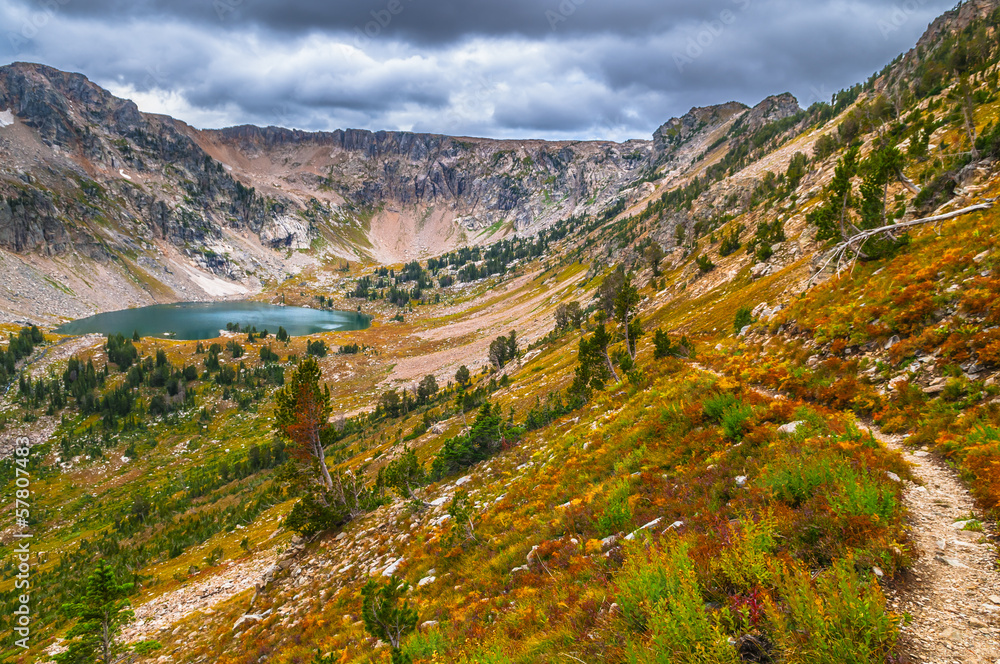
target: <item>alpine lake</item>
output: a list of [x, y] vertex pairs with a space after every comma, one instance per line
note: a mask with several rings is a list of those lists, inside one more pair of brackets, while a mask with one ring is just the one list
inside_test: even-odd
[[231, 324], [239, 324], [241, 330], [246, 331], [255, 328], [259, 331], [267, 330], [273, 335], [281, 326], [292, 336], [303, 336], [328, 332], [362, 330], [370, 326], [371, 318], [361, 313], [333, 310], [286, 306], [246, 301], [221, 301], [217, 302], [197, 302], [155, 305], [103, 313], [65, 323], [54, 329], [57, 334], [78, 335], [94, 333], [105, 335], [121, 334], [129, 337], [137, 332], [142, 337], [152, 337], [181, 340], [217, 339]]

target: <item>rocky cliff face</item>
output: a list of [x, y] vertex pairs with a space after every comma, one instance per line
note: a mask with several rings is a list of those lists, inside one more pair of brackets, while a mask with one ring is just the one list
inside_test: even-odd
[[780, 95], [772, 96], [766, 98], [752, 109], [736, 123], [736, 129], [744, 129], [748, 132], [753, 133], [765, 126], [795, 115], [802, 111], [797, 99], [788, 92]]
[[692, 140], [697, 134], [710, 132], [719, 128], [733, 118], [742, 114], [750, 108], [740, 102], [729, 102], [724, 104], [705, 107], [695, 107], [682, 117], [672, 119], [657, 129], [654, 133], [654, 149], [657, 161], [662, 162], [668, 161], [674, 154], [679, 147]]
[[[330, 201], [371, 208], [387, 205], [425, 210], [430, 206], [445, 206], [466, 230], [484, 229], [499, 223], [519, 233], [534, 233], [566, 215], [598, 210], [649, 166], [652, 149], [649, 141], [631, 141], [627, 143], [586, 142], [503, 141], [401, 132], [346, 130], [313, 133], [276, 128], [238, 127], [202, 133], [210, 142], [229, 153], [268, 163], [269, 175], [282, 171], [276, 157], [297, 156], [290, 173], [281, 173], [280, 179], [294, 183], [321, 199], [325, 189], [337, 193]], [[257, 177], [256, 182], [265, 188], [279, 184], [278, 180]]]
[[[410, 216], [422, 217], [429, 206], [447, 206], [449, 223], [471, 231], [501, 224], [509, 232], [533, 233], [564, 215], [601, 208], [650, 164], [651, 149], [649, 141], [560, 143], [460, 139], [439, 135], [353, 130], [314, 132], [246, 126], [200, 132], [171, 119], [140, 113], [133, 102], [116, 98], [81, 75], [21, 63], [0, 68], [0, 108], [7, 110], [46, 148], [39, 155], [51, 171], [60, 171], [72, 181], [89, 180], [124, 197], [116, 212], [179, 247], [220, 237], [225, 227], [257, 234], [318, 201], [327, 222], [344, 206], [372, 210], [385, 206], [412, 208]], [[67, 182], [46, 182], [47, 189], [33, 188], [32, 204], [6, 209], [0, 243], [9, 250], [62, 253], [74, 245], [56, 227], [72, 222], [55, 202]], [[1, 188], [8, 197], [25, 188], [12, 177], [37, 171], [37, 161], [3, 173]], [[12, 165], [24, 147], [14, 140], [3, 142]], [[262, 240], [283, 247], [291, 235], [266, 233]], [[302, 157], [287, 168], [289, 152]], [[427, 246], [430, 253], [452, 247]], [[322, 232], [313, 226], [308, 232], [314, 238]], [[287, 218], [276, 226], [288, 228]]]

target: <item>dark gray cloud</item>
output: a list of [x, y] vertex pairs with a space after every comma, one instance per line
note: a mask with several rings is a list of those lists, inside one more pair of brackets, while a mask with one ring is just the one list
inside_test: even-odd
[[364, 0], [359, 2], [309, 0], [0, 0], [0, 61], [29, 60], [83, 73], [120, 95], [133, 98], [143, 110], [168, 113], [199, 127], [247, 123], [317, 129], [357, 127], [513, 137], [645, 139], [661, 123], [693, 106], [736, 100], [752, 105], [769, 94], [791, 91], [806, 106], [865, 78], [912, 45], [933, 18], [953, 5], [954, 0], [819, 0], [809, 4], [780, 0], [712, 0], [708, 2], [653, 0]]

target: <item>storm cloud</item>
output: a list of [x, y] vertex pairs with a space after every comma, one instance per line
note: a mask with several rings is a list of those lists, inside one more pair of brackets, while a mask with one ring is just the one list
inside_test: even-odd
[[500, 137], [567, 139], [646, 139], [661, 123], [695, 106], [737, 100], [751, 105], [771, 94], [791, 91], [805, 107], [865, 78], [914, 44], [929, 22], [953, 5], [955, 0], [825, 0], [798, 4], [787, 0], [713, 0], [705, 3], [668, 0], [367, 0], [356, 2], [317, 0], [0, 0], [0, 62], [29, 61], [83, 73], [115, 94], [133, 99], [143, 111], [166, 113], [203, 128], [247, 123], [326, 131], [346, 127], [407, 130]]

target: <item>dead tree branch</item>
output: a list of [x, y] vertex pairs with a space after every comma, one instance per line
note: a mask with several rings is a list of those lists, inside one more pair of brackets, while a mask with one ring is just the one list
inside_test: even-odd
[[825, 271], [828, 266], [834, 261], [838, 261], [837, 272], [839, 273], [841, 260], [849, 249], [854, 251], [856, 256], [867, 240], [881, 234], [893, 235], [898, 231], [925, 224], [940, 222], [974, 212], [988, 209], [992, 207], [993, 203], [981, 203], [943, 214], [884, 226], [859, 232], [837, 245], [829, 251], [827, 258], [822, 266], [810, 280], [810, 282]]

